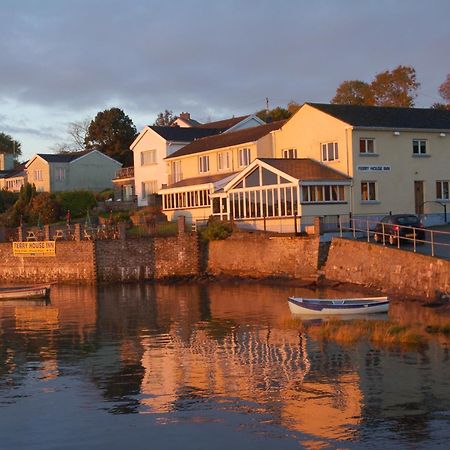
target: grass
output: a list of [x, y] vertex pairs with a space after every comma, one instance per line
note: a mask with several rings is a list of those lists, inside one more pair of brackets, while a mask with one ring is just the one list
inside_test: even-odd
[[[336, 319], [330, 319], [329, 321], [316, 323], [300, 322], [300, 325], [301, 329], [315, 339], [320, 340], [333, 340], [340, 343], [349, 345], [361, 341], [366, 340], [378, 345], [390, 346], [401, 346], [411, 348], [418, 348], [426, 346], [429, 339], [429, 333], [443, 333], [450, 336], [450, 323], [437, 329], [418, 325], [402, 325], [385, 321], [367, 320], [355, 320], [347, 321]], [[284, 325], [291, 327], [294, 323], [290, 321]], [[297, 327], [299, 326], [299, 322], [296, 321]]]

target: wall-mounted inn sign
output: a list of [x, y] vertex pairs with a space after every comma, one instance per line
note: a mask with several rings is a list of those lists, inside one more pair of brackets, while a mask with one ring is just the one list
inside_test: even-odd
[[13, 242], [13, 256], [28, 257], [42, 257], [55, 256], [55, 241], [32, 241], [30, 242]]
[[391, 166], [389, 165], [358, 165], [357, 167], [357, 171], [362, 172], [382, 172], [391, 171]]

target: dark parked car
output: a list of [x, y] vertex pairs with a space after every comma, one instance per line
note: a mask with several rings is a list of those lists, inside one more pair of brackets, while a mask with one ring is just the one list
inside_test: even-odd
[[[384, 216], [374, 229], [374, 240], [377, 242], [387, 242], [392, 245], [397, 244], [397, 239], [409, 240], [413, 241], [414, 237], [418, 240], [424, 240], [425, 236], [424, 226], [417, 215], [411, 214], [398, 214], [394, 215]], [[383, 231], [384, 233], [384, 241], [383, 238]]]

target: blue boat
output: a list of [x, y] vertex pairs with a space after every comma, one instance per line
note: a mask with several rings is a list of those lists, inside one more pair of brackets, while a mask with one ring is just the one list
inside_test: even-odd
[[376, 313], [384, 313], [388, 312], [389, 306], [389, 301], [388, 297], [372, 297], [350, 298], [320, 299], [314, 298], [288, 297], [288, 303], [290, 310], [293, 314], [312, 315], [350, 315]]

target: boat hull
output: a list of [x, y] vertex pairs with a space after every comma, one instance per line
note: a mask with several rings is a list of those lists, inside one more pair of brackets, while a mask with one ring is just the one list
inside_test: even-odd
[[29, 286], [27, 287], [20, 287], [4, 288], [0, 288], [0, 300], [21, 299], [29, 299], [48, 298], [50, 294], [50, 286]]
[[381, 297], [374, 299], [338, 299], [332, 300], [308, 299], [289, 297], [288, 303], [291, 313], [295, 314], [310, 315], [362, 315], [374, 313], [384, 313], [388, 312], [389, 306], [389, 300], [385, 297]]

